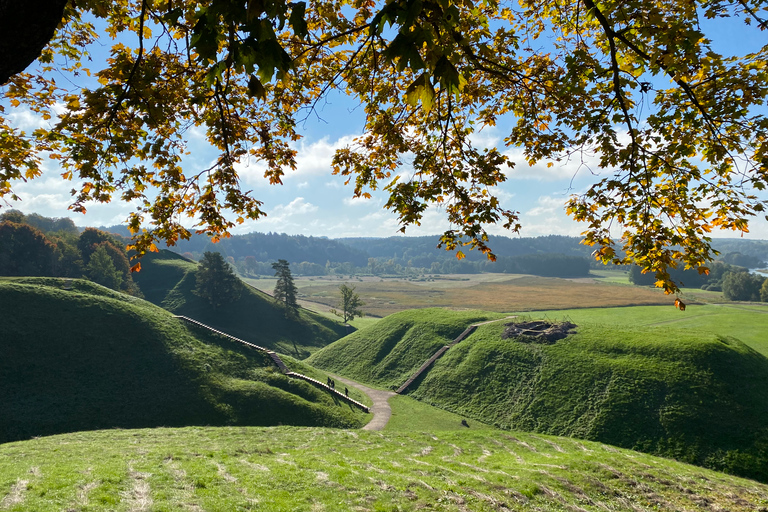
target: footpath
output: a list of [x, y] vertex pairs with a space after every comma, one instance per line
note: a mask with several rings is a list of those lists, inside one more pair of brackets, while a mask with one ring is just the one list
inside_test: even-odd
[[365, 412], [370, 412], [367, 406], [350, 398], [340, 391], [330, 387], [327, 384], [302, 374], [293, 372], [286, 366], [277, 353], [268, 349], [235, 337], [188, 317], [177, 315], [173, 316], [201, 328], [208, 330], [233, 341], [244, 345], [267, 354], [284, 375], [293, 378], [301, 379], [327, 391], [337, 398], [347, 402], [359, 408]]
[[391, 408], [388, 402], [389, 398], [402, 393], [428, 369], [438, 359], [450, 348], [461, 342], [475, 331], [479, 326], [516, 318], [516, 316], [511, 316], [500, 319], [476, 323], [471, 325], [449, 344], [442, 347], [421, 366], [396, 392], [374, 389], [345, 378], [330, 374], [331, 378], [359, 390], [371, 398], [373, 405], [369, 407], [348, 397], [343, 393], [313, 378], [291, 371], [274, 351], [240, 339], [185, 316], [175, 315], [175, 317], [199, 327], [213, 332], [231, 340], [267, 354], [285, 376], [304, 380], [359, 408], [365, 412], [373, 413], [373, 419], [362, 430], [380, 431], [384, 429], [391, 416]]

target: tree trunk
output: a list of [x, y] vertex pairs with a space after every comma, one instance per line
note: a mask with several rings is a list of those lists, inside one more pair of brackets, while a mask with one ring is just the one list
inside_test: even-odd
[[51, 39], [56, 29], [62, 20], [64, 9], [69, 0], [0, 0], [0, 85], [5, 84], [10, 77], [26, 69], [38, 56]]

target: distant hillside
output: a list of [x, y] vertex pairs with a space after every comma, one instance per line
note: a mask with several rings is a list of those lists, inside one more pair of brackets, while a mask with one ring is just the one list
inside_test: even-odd
[[188, 316], [235, 336], [258, 345], [303, 358], [312, 352], [337, 340], [347, 333], [347, 328], [339, 322], [301, 308], [298, 321], [287, 319], [283, 308], [269, 296], [251, 287], [246, 286], [241, 296], [236, 302], [216, 310], [212, 309], [207, 301], [195, 294], [197, 264], [169, 251], [163, 250], [158, 253], [150, 254], [142, 258], [140, 272], [134, 274], [134, 278], [147, 300], [176, 314]]
[[[453, 254], [437, 247], [439, 235], [432, 236], [408, 237], [400, 236], [381, 238], [340, 238], [338, 241], [356, 249], [367, 252], [371, 257], [382, 258], [390, 258], [406, 260], [415, 258], [418, 260], [424, 258], [432, 260], [444, 258]], [[585, 257], [590, 255], [592, 249], [580, 244], [581, 238], [556, 235], [548, 236], [512, 238], [501, 236], [490, 236], [488, 244], [497, 256], [517, 256], [541, 253], [553, 253]], [[484, 261], [487, 257], [478, 251], [465, 251], [466, 258], [471, 261]]]
[[[700, 332], [669, 327], [616, 329], [594, 324], [577, 326], [577, 333], [550, 345], [501, 338], [504, 322], [482, 326], [469, 338], [450, 349], [423, 378], [414, 383], [408, 393], [419, 400], [505, 428], [590, 439], [644, 451], [768, 481], [768, 360], [737, 340]], [[431, 310], [419, 310], [393, 315], [315, 354], [309, 361], [316, 366], [379, 385], [399, 385], [404, 375], [377, 370], [385, 360], [388, 368], [411, 368], [415, 365], [406, 346], [412, 342], [404, 333], [422, 330], [436, 331], [449, 320], [448, 313], [437, 315]]]
[[331, 398], [308, 384], [285, 377], [274, 366], [267, 356], [198, 329], [191, 330], [168, 312], [145, 301], [112, 291], [87, 281], [49, 278], [1, 278], [0, 283], [0, 307], [4, 314], [0, 350], [0, 443], [37, 436], [94, 429], [197, 425], [269, 425], [286, 424], [316, 426], [353, 427], [362, 425], [362, 416], [349, 408], [336, 405]]

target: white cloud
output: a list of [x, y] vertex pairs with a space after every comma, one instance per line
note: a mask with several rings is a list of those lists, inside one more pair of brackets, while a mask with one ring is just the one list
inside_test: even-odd
[[579, 173], [599, 173], [599, 158], [594, 155], [585, 153], [581, 154], [576, 154], [559, 162], [555, 161], [540, 161], [532, 166], [528, 164], [521, 148], [511, 148], [503, 153], [515, 164], [513, 168], [507, 169], [505, 173], [509, 179], [524, 179], [544, 181], [557, 181], [576, 178]]
[[343, 204], [347, 206], [377, 206], [377, 207], [381, 205], [381, 201], [372, 198], [358, 197], [351, 196], [353, 197], [345, 197], [343, 200]]
[[296, 197], [295, 199], [286, 205], [277, 205], [270, 213], [271, 216], [278, 217], [290, 217], [298, 215], [303, 215], [315, 212], [319, 209], [314, 205], [306, 201], [303, 197]]
[[535, 206], [522, 213], [520, 217], [522, 226], [521, 236], [539, 236], [552, 234], [573, 236], [577, 236], [586, 228], [566, 215], [565, 208], [566, 197], [562, 196], [551, 196], [545, 195], [539, 197], [536, 201]]

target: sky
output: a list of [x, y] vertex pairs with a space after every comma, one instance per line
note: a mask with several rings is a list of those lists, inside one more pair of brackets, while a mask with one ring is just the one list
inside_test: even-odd
[[[237, 226], [232, 232], [238, 234], [256, 231], [331, 237], [385, 237], [401, 234], [395, 213], [382, 209], [387, 200], [383, 193], [374, 191], [372, 199], [353, 198], [353, 187], [344, 185], [345, 178], [331, 175], [331, 160], [335, 150], [346, 145], [363, 132], [362, 111], [349, 99], [337, 94], [329, 98], [319, 111], [300, 125], [304, 138], [294, 146], [298, 153], [298, 169], [286, 174], [282, 186], [269, 185], [263, 177], [263, 168], [256, 162], [241, 164], [240, 169], [243, 189], [253, 190], [253, 196], [263, 201], [267, 217]], [[520, 236], [563, 235], [577, 236], [587, 228], [566, 217], [564, 203], [570, 195], [582, 193], [595, 181], [596, 162], [588, 157], [585, 162], [556, 162], [551, 168], [543, 161], [533, 167], [527, 166], [518, 148], [502, 148], [517, 165], [507, 173], [507, 181], [496, 189], [502, 207], [519, 212], [522, 225]], [[131, 209], [129, 205], [117, 200], [108, 204], [89, 204], [85, 215], [69, 211], [71, 183], [63, 181], [55, 161], [47, 160], [44, 165], [46, 173], [40, 178], [14, 185], [14, 190], [23, 199], [6, 205], [26, 213], [34, 212], [49, 217], [71, 217], [77, 226], [106, 226], [124, 223]], [[757, 33], [749, 38], [741, 29], [741, 25], [720, 23], [711, 27], [717, 38], [716, 43], [726, 51], [756, 47], [763, 43], [764, 34]], [[408, 227], [405, 235], [435, 235], [450, 227], [439, 208], [430, 208], [420, 225]], [[199, 134], [192, 132], [188, 140], [193, 153], [184, 161], [189, 170], [208, 168], [215, 154], [198, 141]], [[511, 128], [512, 119], [502, 119], [498, 126], [478, 133], [474, 140], [480, 146], [500, 145]], [[10, 117], [18, 128], [32, 130], [42, 122], [26, 111], [10, 109]], [[768, 239], [768, 222], [757, 217], [752, 223], [748, 238]], [[488, 227], [491, 234], [515, 236], [500, 226]], [[725, 232], [713, 236], [738, 237], [741, 233]]]

